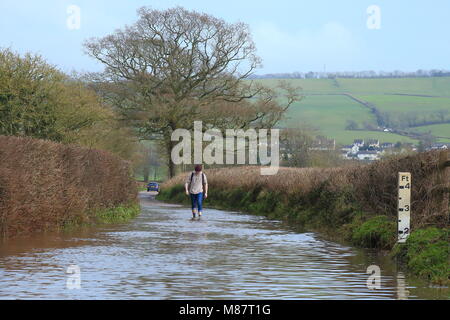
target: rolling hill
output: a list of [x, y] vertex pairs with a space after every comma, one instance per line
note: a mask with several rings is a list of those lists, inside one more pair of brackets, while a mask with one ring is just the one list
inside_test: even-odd
[[[294, 127], [307, 126], [316, 128], [321, 134], [334, 139], [340, 144], [349, 144], [355, 139], [377, 138], [382, 142], [411, 142], [418, 143], [417, 134], [430, 133], [440, 142], [450, 142], [450, 77], [437, 77], [435, 78], [386, 78], [364, 79], [289, 79], [285, 80], [293, 86], [300, 86], [305, 99], [292, 105], [283, 120], [278, 124], [282, 127]], [[275, 87], [279, 79], [259, 79], [254, 80], [271, 87]], [[354, 121], [358, 126], [358, 130], [346, 130], [349, 121]], [[384, 127], [390, 127], [395, 133], [382, 131]], [[405, 135], [405, 131], [412, 133]]]

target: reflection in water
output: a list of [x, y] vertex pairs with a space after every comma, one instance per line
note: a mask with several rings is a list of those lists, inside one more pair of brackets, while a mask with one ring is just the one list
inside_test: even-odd
[[[404, 275], [396, 272], [396, 268], [385, 254], [374, 251], [355, 249], [322, 239], [317, 234], [296, 232], [280, 222], [254, 216], [209, 209], [199, 221], [190, 220], [190, 212], [186, 208], [148, 203], [144, 204], [142, 214], [130, 223], [93, 229], [87, 229], [64, 235], [57, 234], [10, 241], [0, 246], [0, 298], [101, 299], [184, 299], [362, 299], [447, 298], [448, 289], [424, 289], [421, 282], [408, 286]], [[370, 265], [378, 265], [381, 269], [381, 289], [371, 290], [367, 287], [366, 268]], [[72, 264], [80, 268], [81, 289], [67, 289], [68, 274], [67, 270]]]
[[405, 276], [404, 275], [402, 272], [398, 272], [397, 275], [397, 299], [402, 300], [406, 300], [407, 298], [408, 300], [409, 292], [406, 288]]

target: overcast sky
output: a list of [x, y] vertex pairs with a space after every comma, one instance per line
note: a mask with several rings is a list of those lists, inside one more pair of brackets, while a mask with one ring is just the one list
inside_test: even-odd
[[[82, 42], [89, 37], [106, 35], [137, 20], [136, 9], [142, 6], [150, 6], [156, 9], [163, 9], [179, 5], [189, 9], [205, 12], [232, 22], [242, 21], [249, 24], [260, 56], [263, 60], [263, 68], [257, 71], [258, 74], [281, 72], [334, 71], [384, 70], [389, 71], [394, 70], [413, 71], [419, 69], [450, 69], [450, 0], [444, 0], [352, 0], [294, 0], [270, 0], [228, 0], [224, 1], [202, 0], [118, 0], [43, 0], [39, 1], [23, 0], [0, 0], [0, 47], [9, 47], [21, 53], [28, 51], [41, 54], [51, 63], [66, 71], [98, 71], [102, 67], [83, 53]], [[71, 14], [67, 12], [69, 5], [76, 5], [80, 10], [80, 29], [70, 29], [66, 23]], [[375, 5], [380, 14], [378, 20], [376, 11], [366, 12], [371, 5]]]

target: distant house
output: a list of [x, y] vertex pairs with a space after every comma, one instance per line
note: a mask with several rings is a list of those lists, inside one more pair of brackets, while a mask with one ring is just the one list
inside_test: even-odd
[[359, 147], [357, 145], [353, 145], [350, 151], [349, 152], [350, 154], [355, 155], [359, 152]]
[[386, 143], [383, 143], [379, 146], [383, 149], [389, 149], [394, 147], [394, 144], [389, 142], [384, 142]]
[[312, 150], [335, 150], [336, 148], [336, 144], [335, 139], [329, 139], [323, 136], [317, 136], [312, 145], [309, 149]]
[[367, 144], [368, 147], [372, 147], [377, 148], [380, 146], [380, 143], [378, 139], [369, 139], [366, 144]]
[[355, 145], [359, 147], [365, 146], [364, 145], [364, 140], [362, 139], [355, 139], [353, 145]]
[[358, 152], [356, 156], [357, 156], [358, 160], [364, 160], [373, 161], [379, 159], [379, 153], [375, 151], [360, 151], [362, 152]]
[[342, 146], [341, 150], [346, 152], [350, 152], [354, 146], [355, 145], [345, 145], [343, 146]]
[[[291, 151], [287, 144], [285, 142], [281, 141], [280, 140], [279, 147], [279, 153], [282, 159], [287, 160], [291, 158], [292, 158], [293, 155], [290, 153]], [[258, 145], [261, 146], [267, 146], [270, 144], [259, 142]]]
[[433, 150], [443, 150], [448, 149], [448, 146], [446, 144], [440, 143], [436, 143], [432, 145], [430, 149]]
[[359, 147], [355, 145], [345, 145], [341, 148], [341, 152], [344, 158], [349, 159], [350, 159], [354, 158], [359, 151]]

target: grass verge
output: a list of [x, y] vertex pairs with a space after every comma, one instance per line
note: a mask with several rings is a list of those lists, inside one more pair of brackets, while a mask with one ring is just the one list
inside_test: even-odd
[[417, 230], [410, 235], [405, 244], [396, 244], [391, 253], [391, 255], [407, 266], [412, 272], [428, 279], [432, 282], [442, 285], [450, 285], [450, 248], [449, 243], [450, 229], [440, 229], [433, 227], [423, 229]]
[[138, 202], [131, 202], [129, 203], [120, 205], [116, 207], [110, 208], [105, 208], [93, 210], [86, 214], [82, 214], [64, 222], [61, 229], [64, 231], [68, 231], [79, 227], [86, 226], [91, 226], [101, 224], [108, 224], [121, 223], [126, 222], [135, 217], [140, 213], [140, 206]]
[[95, 218], [97, 223], [120, 223], [125, 222], [137, 216], [140, 211], [140, 207], [138, 203], [130, 203], [132, 204], [122, 205], [117, 207], [99, 210], [95, 212]]

